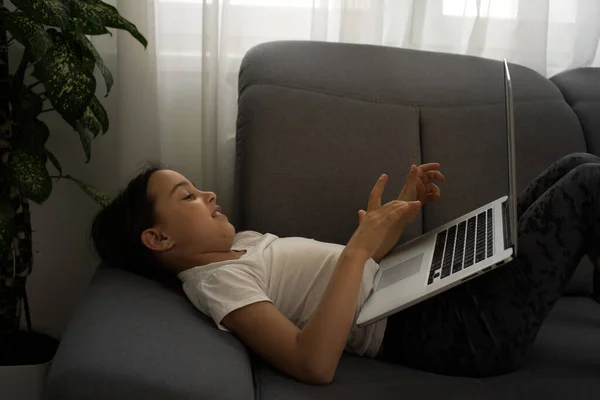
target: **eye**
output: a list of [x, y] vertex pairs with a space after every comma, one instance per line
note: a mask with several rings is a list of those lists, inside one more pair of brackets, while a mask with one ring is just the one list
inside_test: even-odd
[[185, 195], [184, 200], [191, 200], [195, 199], [195, 195], [194, 194], [190, 194], [186, 196]]

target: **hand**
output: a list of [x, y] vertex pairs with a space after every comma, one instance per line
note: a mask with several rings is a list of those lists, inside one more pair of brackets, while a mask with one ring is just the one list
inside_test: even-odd
[[423, 204], [430, 201], [439, 201], [441, 194], [440, 189], [435, 183], [429, 182], [433, 180], [444, 181], [445, 177], [439, 170], [440, 168], [440, 163], [429, 163], [418, 166], [412, 165], [409, 172], [406, 183], [399, 196], [398, 195], [398, 200], [407, 201], [419, 201]]
[[[359, 225], [367, 214], [380, 208], [381, 206], [381, 196], [383, 195], [383, 191], [388, 178], [386, 174], [382, 174], [377, 181], [371, 190], [371, 194], [369, 194], [369, 201], [367, 205], [367, 211], [362, 210], [358, 210], [358, 222]], [[402, 228], [414, 221], [415, 218], [419, 212], [419, 208], [403, 215], [402, 217], [395, 226]], [[410, 202], [419, 201], [415, 198], [411, 198], [407, 195], [404, 196], [407, 198], [401, 198], [402, 192], [398, 198], [399, 201]], [[410, 187], [414, 187], [414, 176], [412, 181], [409, 173], [408, 181], [410, 182]], [[406, 189], [406, 185], [403, 187]]]
[[369, 203], [374, 202], [369, 208], [373, 211], [366, 212], [360, 209], [359, 214], [360, 223], [359, 226], [347, 244], [347, 248], [357, 251], [367, 259], [372, 258], [387, 237], [391, 228], [395, 225], [403, 218], [411, 214], [416, 215], [421, 207], [421, 203], [418, 201], [409, 202], [394, 200], [380, 207], [381, 197], [376, 191], [374, 197], [372, 193]]

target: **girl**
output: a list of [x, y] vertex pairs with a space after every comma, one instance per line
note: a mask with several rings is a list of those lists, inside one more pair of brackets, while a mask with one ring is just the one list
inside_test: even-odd
[[392, 249], [406, 226], [414, 220], [422, 204], [440, 199], [440, 189], [433, 181], [445, 180], [438, 163], [412, 166], [405, 185], [397, 200], [381, 205], [381, 198], [387, 178], [385, 174], [381, 176], [370, 194], [367, 210], [358, 210], [359, 226], [345, 246], [298, 237], [280, 238], [272, 234], [247, 231], [237, 233], [217, 204], [215, 193], [200, 191], [184, 177], [175, 171], [151, 167], [133, 179], [112, 203], [100, 212], [94, 220], [92, 234], [97, 252], [106, 263], [163, 281], [177, 277], [183, 284], [183, 290], [196, 308], [213, 319], [219, 329], [232, 332], [254, 351], [280, 370], [306, 383], [323, 384], [331, 382], [343, 350], [442, 374], [479, 377], [509, 372], [521, 365], [542, 324], [585, 254], [600, 268], [600, 159], [589, 154], [571, 154], [554, 163], [528, 186], [518, 198], [520, 255], [511, 263], [366, 327], [358, 328], [354, 323], [371, 289], [379, 261]]

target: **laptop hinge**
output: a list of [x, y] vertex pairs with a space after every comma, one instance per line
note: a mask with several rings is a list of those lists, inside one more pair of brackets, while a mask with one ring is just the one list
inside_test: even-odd
[[511, 223], [508, 210], [509, 204], [508, 200], [502, 203], [502, 212], [503, 226], [504, 246], [505, 250], [513, 247], [511, 229]]

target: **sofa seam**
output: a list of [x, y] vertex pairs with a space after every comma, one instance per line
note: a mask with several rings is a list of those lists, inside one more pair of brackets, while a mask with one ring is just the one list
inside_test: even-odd
[[254, 399], [257, 400], [261, 400], [262, 396], [261, 397], [260, 380], [258, 368], [256, 368], [255, 362], [254, 358], [256, 357], [249, 348], [248, 350], [250, 352], [249, 357], [250, 365], [252, 376], [252, 380], [254, 392]]
[[[421, 106], [417, 106], [417, 115], [419, 142], [420, 163], [423, 163], [424, 158], [423, 147], [423, 121], [422, 117]], [[421, 224], [421, 235], [424, 231], [425, 221], [425, 212], [424, 208], [420, 214]]]
[[579, 104], [584, 103], [600, 103], [600, 100], [589, 100], [585, 99], [585, 100], [578, 99], [571, 103], [568, 100], [567, 102], [569, 105], [573, 107]]
[[[376, 96], [372, 97], [368, 97], [361, 95], [346, 93], [338, 91], [326, 89], [303, 85], [297, 85], [275, 81], [265, 80], [263, 81], [259, 80], [247, 84], [242, 87], [239, 92], [240, 97], [245, 91], [254, 86], [272, 86], [290, 89], [306, 91], [320, 94], [378, 104], [385, 104], [406, 106], [413, 107], [426, 107], [433, 108], [456, 107], [476, 106], [487, 105], [497, 105], [504, 104], [504, 100], [494, 101], [466, 101], [430, 103], [405, 101], [381, 101]], [[563, 98], [548, 99], [528, 99], [515, 101], [515, 104], [533, 103], [556, 102], [564, 103], [569, 105], [567, 101]]]

